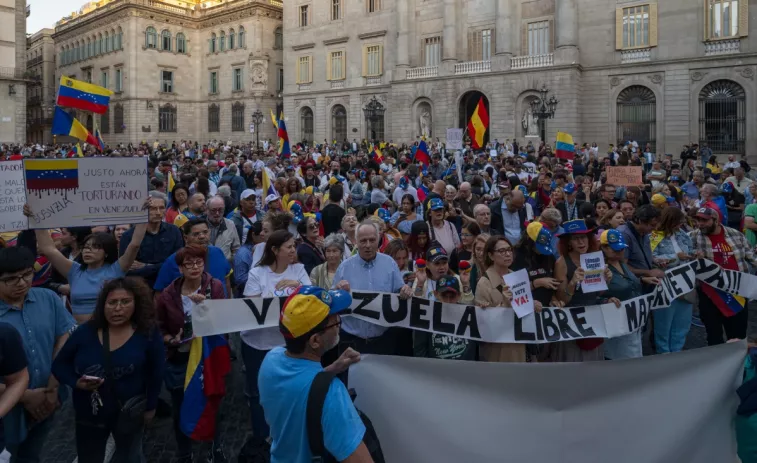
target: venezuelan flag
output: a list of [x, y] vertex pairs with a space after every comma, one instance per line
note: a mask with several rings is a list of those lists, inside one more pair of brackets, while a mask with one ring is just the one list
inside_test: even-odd
[[381, 163], [383, 160], [383, 156], [381, 151], [377, 145], [373, 150], [373, 154], [374, 158], [377, 163]]
[[83, 151], [81, 147], [80, 143], [77, 143], [75, 147], [76, 155], [78, 157], [84, 157]]
[[480, 149], [484, 147], [485, 135], [489, 125], [489, 117], [483, 97], [481, 97], [472, 115], [468, 124], [468, 130], [471, 141], [471, 147], [474, 149]]
[[175, 186], [175, 181], [173, 177], [173, 173], [169, 171], [168, 176], [168, 192], [172, 192]]
[[427, 145], [425, 141], [421, 141], [415, 150], [413, 154], [413, 158], [414, 162], [421, 162], [424, 166], [424, 168], [428, 168], [430, 161], [430, 157], [428, 151]]
[[105, 147], [104, 141], [102, 138], [98, 127], [96, 125], [95, 127], [95, 131], [94, 135], [97, 140], [97, 145], [102, 153], [103, 151], [104, 153]]
[[113, 92], [103, 87], [96, 85], [76, 80], [62, 75], [58, 92], [57, 105], [75, 108], [100, 114], [104, 114], [107, 110], [109, 104], [109, 100]]
[[31, 191], [37, 191], [63, 189], [75, 189], [79, 187], [78, 178], [78, 161], [74, 159], [63, 159], [59, 160], [26, 160], [24, 164], [26, 188]]
[[291, 151], [289, 141], [288, 134], [285, 122], [283, 118], [279, 120], [278, 128], [279, 146], [278, 153], [280, 157], [284, 157], [289, 158], [291, 155]]
[[180, 412], [180, 425], [181, 431], [193, 440], [204, 441], [212, 441], [215, 434], [216, 416], [222, 399], [225, 394], [225, 376], [231, 371], [230, 356], [230, 351], [227, 341], [220, 335], [216, 335], [194, 339], [191, 345], [185, 380], [184, 397]]
[[96, 146], [98, 143], [97, 139], [77, 120], [71, 115], [67, 113], [61, 108], [56, 106], [53, 120], [52, 133], [54, 135], [62, 135], [71, 136]]
[[573, 160], [575, 157], [575, 148], [573, 140], [573, 137], [569, 134], [561, 132], [557, 132], [557, 140], [555, 156], [562, 159]]
[[276, 130], [278, 130], [278, 123], [276, 118], [272, 110], [270, 110], [270, 115], [273, 125]]
[[744, 310], [746, 302], [745, 298], [728, 293], [717, 289], [705, 283], [702, 283], [702, 290], [713, 302], [725, 317], [731, 317]]

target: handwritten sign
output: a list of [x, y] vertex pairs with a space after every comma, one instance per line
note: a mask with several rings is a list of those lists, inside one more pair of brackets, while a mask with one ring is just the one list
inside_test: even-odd
[[109, 225], [143, 223], [147, 221], [147, 212], [141, 209], [148, 194], [148, 170], [146, 158], [75, 158], [71, 159], [44, 160], [40, 159], [24, 160], [23, 169], [27, 201], [34, 215], [29, 220], [30, 228], [41, 229], [64, 227]]
[[23, 166], [22, 161], [10, 161], [0, 162], [0, 205], [0, 232], [6, 232], [24, 230], [28, 228], [28, 222], [27, 218], [23, 213], [23, 207], [26, 201], [24, 183]]
[[510, 289], [513, 294], [512, 307], [519, 319], [527, 315], [534, 313], [534, 302], [531, 290], [529, 277], [527, 269], [523, 269], [508, 274], [503, 277], [504, 282]]
[[602, 251], [593, 252], [580, 255], [580, 266], [585, 270], [584, 279], [581, 284], [582, 292], [587, 293], [600, 291], [608, 289], [604, 276], [605, 264], [604, 257]]
[[642, 166], [607, 166], [607, 184], [618, 186], [636, 186], [643, 185], [642, 176]]
[[459, 150], [463, 148], [463, 129], [455, 128], [448, 128], [446, 136], [446, 145], [447, 149], [454, 150]]

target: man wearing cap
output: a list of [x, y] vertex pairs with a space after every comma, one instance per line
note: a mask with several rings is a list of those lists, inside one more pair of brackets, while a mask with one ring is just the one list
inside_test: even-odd
[[580, 206], [585, 202], [577, 200], [578, 187], [573, 183], [569, 183], [563, 187], [566, 197], [565, 201], [558, 203], [556, 207], [560, 212], [562, 216], [562, 222], [578, 219], [584, 219]]
[[269, 194], [265, 199], [265, 204], [268, 211], [281, 211], [282, 209], [281, 197], [276, 194]]
[[250, 189], [245, 189], [240, 196], [240, 203], [239, 208], [232, 213], [230, 218], [234, 224], [240, 240], [240, 244], [245, 244], [250, 229], [254, 223], [259, 222], [263, 220], [263, 215], [260, 211], [256, 210], [256, 195], [254, 190]]
[[[258, 378], [260, 399], [271, 434], [271, 460], [279, 462], [310, 463], [313, 458], [308, 441], [307, 419], [309, 391], [316, 376], [324, 370], [335, 374], [343, 372], [351, 365], [360, 361], [360, 354], [349, 348], [334, 363], [323, 369], [320, 362], [324, 354], [339, 344], [341, 319], [340, 314], [348, 309], [353, 299], [346, 291], [329, 291], [313, 286], [302, 286], [286, 300], [281, 312], [279, 326], [281, 332], [285, 339], [286, 347], [277, 347], [268, 352], [261, 365]], [[369, 452], [362, 440], [366, 430], [343, 383], [333, 379], [327, 392], [319, 421], [328, 425], [323, 427], [323, 446], [337, 461], [358, 462], [372, 462]]]
[[415, 203], [418, 203], [418, 198], [417, 189], [410, 184], [407, 177], [403, 176], [404, 177], [400, 177], [398, 187], [394, 191], [392, 195], [392, 199], [397, 205], [401, 205], [403, 195], [409, 194], [413, 196]]
[[[757, 263], [752, 247], [741, 232], [720, 223], [718, 212], [711, 208], [704, 207], [697, 210], [695, 214], [697, 228], [691, 234], [694, 251], [697, 257], [707, 259], [726, 269], [750, 273], [750, 266], [755, 267]], [[700, 318], [705, 326], [708, 345], [722, 344], [727, 339], [737, 338], [742, 339], [746, 338], [748, 321], [747, 300], [743, 298], [717, 289], [703, 282], [699, 282], [698, 293]], [[724, 330], [727, 338], [722, 338]]]
[[[639, 207], [635, 210], [632, 219], [617, 228], [623, 235], [624, 241], [628, 246], [625, 253], [628, 267], [638, 278], [647, 277], [664, 278], [664, 272], [658, 268], [654, 268], [654, 263], [650, 241], [650, 233], [657, 228], [661, 212], [655, 206], [648, 204]], [[650, 292], [653, 288], [647, 284], [645, 293]]]

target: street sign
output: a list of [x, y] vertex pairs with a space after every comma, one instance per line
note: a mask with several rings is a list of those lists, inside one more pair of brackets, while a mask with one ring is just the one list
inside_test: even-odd
[[250, 133], [254, 133], [255, 131], [255, 125], [256, 124], [252, 123], [251, 122], [249, 127]]

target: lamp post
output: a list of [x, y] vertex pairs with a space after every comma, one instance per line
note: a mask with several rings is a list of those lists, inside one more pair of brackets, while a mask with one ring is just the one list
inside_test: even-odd
[[366, 120], [370, 122], [370, 136], [372, 141], [376, 141], [376, 133], [375, 126], [378, 121], [384, 117], [385, 109], [381, 103], [374, 96], [367, 104], [363, 109]]
[[546, 120], [552, 118], [553, 118], [559, 102], [553, 95], [548, 98], [548, 93], [549, 91], [544, 84], [539, 92], [539, 98], [532, 99], [530, 103], [533, 116], [536, 116], [541, 126], [541, 136], [545, 143], [547, 142], [546, 137]]
[[263, 117], [262, 113], [258, 108], [252, 114], [252, 121], [254, 125], [255, 129], [256, 137], [256, 151], [259, 150], [259, 141], [260, 127], [262, 123]]

